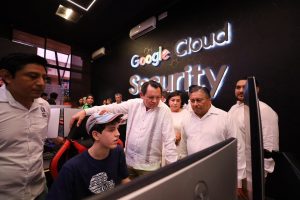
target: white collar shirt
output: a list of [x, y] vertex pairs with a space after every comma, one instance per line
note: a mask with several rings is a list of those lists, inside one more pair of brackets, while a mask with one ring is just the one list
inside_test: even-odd
[[125, 147], [126, 149], [126, 159], [127, 165], [137, 169], [151, 171], [158, 169], [161, 165], [162, 149], [162, 144], [164, 144], [166, 162], [171, 163], [177, 161], [177, 157], [175, 141], [175, 134], [171, 114], [169, 107], [160, 101], [158, 107], [148, 110], [147, 111], [142, 99], [138, 98], [134, 99], [131, 99], [125, 102], [118, 104], [113, 104], [102, 106], [98, 106], [85, 110], [87, 115], [104, 110], [114, 113], [119, 113], [128, 114], [127, 124], [126, 143]]
[[[264, 149], [267, 149], [268, 151], [279, 150], [279, 136], [278, 117], [277, 113], [269, 106], [265, 102], [259, 101], [263, 138], [263, 143]], [[241, 187], [241, 180], [246, 178], [246, 157], [245, 152], [246, 144], [245, 146], [246, 139], [246, 135], [244, 117], [244, 103], [237, 102], [236, 104], [232, 106], [228, 113], [234, 122], [237, 129], [238, 140], [239, 146], [242, 148], [238, 152], [238, 187]], [[272, 158], [264, 158], [265, 177], [268, 173], [272, 173], [274, 171], [275, 163]]]
[[[127, 122], [128, 114], [124, 114], [121, 118], [120, 126], [121, 125], [125, 125]], [[114, 102], [113, 104], [115, 105], [118, 104], [118, 103]], [[123, 102], [125, 101], [121, 101], [121, 104]], [[120, 103], [119, 103], [119, 104], [120, 104]]]
[[44, 190], [45, 184], [45, 176], [43, 170], [43, 150], [44, 140], [46, 137], [50, 112], [49, 104], [41, 98], [35, 99], [30, 109], [26, 108], [14, 99], [10, 92], [3, 85], [0, 89], [0, 161], [0, 199], [33, 199], [39, 195]]
[[184, 154], [190, 155], [227, 139], [231, 137], [235, 137], [235, 133], [233, 127], [232, 129], [228, 117], [227, 112], [226, 112], [211, 105], [211, 106], [207, 113], [201, 118], [196, 115], [193, 111], [188, 113], [190, 114], [182, 121], [182, 135], [183, 143], [182, 148], [184, 149], [181, 151], [186, 153]]

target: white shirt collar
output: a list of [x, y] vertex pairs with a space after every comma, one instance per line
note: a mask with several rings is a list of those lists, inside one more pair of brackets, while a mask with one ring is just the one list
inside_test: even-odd
[[[16, 101], [12, 95], [9, 90], [8, 91], [6, 87], [4, 84], [1, 88], [0, 86], [0, 102], [7, 102], [12, 106], [22, 109], [24, 109], [29, 110], [26, 108], [21, 104], [17, 101]], [[31, 110], [34, 109], [43, 103], [41, 98], [36, 98], [38, 99], [34, 99], [34, 101], [30, 108]]]
[[[201, 117], [201, 119], [206, 118], [208, 116], [215, 114], [217, 115], [218, 113], [216, 106], [215, 108], [211, 103], [211, 106], [205, 115]], [[194, 114], [193, 115], [198, 117], [198, 118], [200, 117], [196, 115], [194, 111], [190, 111]]]

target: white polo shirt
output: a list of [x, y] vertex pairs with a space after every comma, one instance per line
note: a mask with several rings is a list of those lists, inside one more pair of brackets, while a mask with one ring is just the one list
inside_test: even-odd
[[126, 145], [126, 161], [128, 165], [136, 169], [151, 171], [158, 169], [161, 165], [162, 147], [164, 143], [166, 163], [171, 163], [177, 161], [177, 155], [175, 141], [175, 134], [172, 120], [171, 111], [167, 105], [160, 101], [160, 102], [157, 108], [147, 110], [141, 98], [137, 98], [135, 99], [131, 99], [125, 102], [118, 104], [113, 104], [101, 106], [96, 106], [85, 111], [87, 115], [103, 110], [103, 109], [113, 113], [119, 113], [128, 114], [127, 124]]
[[228, 116], [226, 112], [211, 105], [211, 106], [207, 113], [201, 118], [196, 115], [192, 110], [182, 122], [182, 141], [183, 139], [182, 148], [182, 153], [185, 154], [190, 155], [197, 152], [209, 147], [231, 137], [235, 137], [235, 130], [231, 126]]
[[50, 108], [48, 103], [41, 98], [35, 99], [30, 109], [29, 110], [15, 100], [11, 94], [3, 85], [0, 89], [0, 199], [33, 199], [39, 195], [43, 191], [45, 184], [45, 176], [43, 170], [43, 151], [44, 139], [46, 138], [48, 122], [50, 113]]

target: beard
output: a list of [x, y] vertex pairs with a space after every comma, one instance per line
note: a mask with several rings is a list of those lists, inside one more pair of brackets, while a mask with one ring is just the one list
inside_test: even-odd
[[236, 94], [236, 99], [237, 101], [244, 102], [244, 95], [242, 94], [243, 95], [239, 94], [237, 96]]

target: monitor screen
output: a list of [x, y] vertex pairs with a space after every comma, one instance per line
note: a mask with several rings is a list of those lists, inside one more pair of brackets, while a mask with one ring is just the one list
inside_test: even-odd
[[248, 77], [245, 92], [245, 98], [244, 115], [246, 135], [246, 142], [245, 140], [246, 148], [246, 159], [247, 187], [249, 199], [261, 200], [265, 199], [264, 184], [264, 166], [263, 145], [262, 132], [261, 119], [259, 105], [259, 101], [257, 95], [257, 89], [255, 79], [255, 77]]
[[76, 114], [77, 113], [83, 109], [71, 108], [64, 108], [63, 112], [65, 113], [63, 114], [64, 120], [64, 137], [67, 137], [69, 133], [71, 128], [69, 124], [69, 123], [71, 120], [72, 116]]
[[159, 169], [151, 173], [135, 179], [127, 184], [116, 187], [115, 189], [99, 195], [95, 195], [89, 198], [90, 200], [103, 199], [107, 200], [112, 199], [139, 199], [148, 200], [153, 199], [157, 200], [176, 199], [192, 199], [213, 200], [228, 199], [232, 200], [236, 199], [237, 166], [237, 144], [236, 139], [230, 138], [213, 146], [186, 157], [176, 162]]
[[48, 126], [48, 130], [47, 137], [50, 138], [55, 138], [59, 136], [63, 137], [67, 137], [69, 134], [71, 128], [69, 125], [70, 119], [71, 121], [71, 117], [81, 110], [83, 109], [71, 108], [68, 107], [70, 106], [56, 105], [51, 105], [50, 108], [50, 117]]
[[58, 136], [59, 128], [60, 109], [61, 108], [51, 108], [50, 111], [50, 117], [48, 125], [47, 138], [56, 138]]

